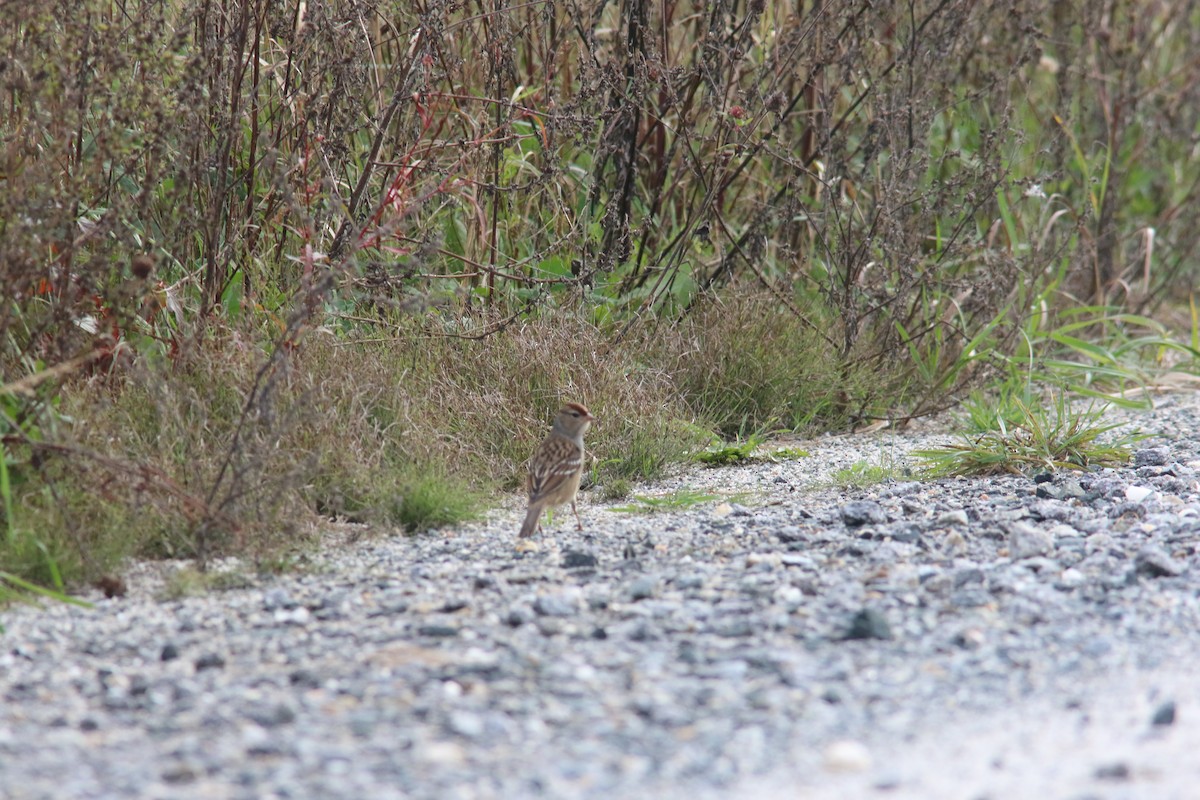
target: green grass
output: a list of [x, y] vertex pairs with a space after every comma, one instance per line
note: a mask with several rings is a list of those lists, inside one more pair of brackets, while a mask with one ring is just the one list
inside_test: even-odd
[[753, 433], [744, 439], [727, 442], [715, 437], [706, 449], [693, 453], [692, 460], [712, 467], [727, 466], [757, 461], [779, 462], [807, 457], [809, 452], [801, 448], [790, 447], [780, 448], [762, 452], [757, 452], [768, 438], [764, 432]]
[[1001, 409], [990, 418], [992, 425], [978, 413], [965, 419], [957, 443], [913, 452], [913, 456], [920, 459], [923, 472], [930, 477], [1009, 474], [1027, 474], [1036, 470], [1085, 469], [1091, 466], [1116, 466], [1127, 462], [1132, 454], [1131, 445], [1143, 437], [1136, 433], [1115, 433], [1122, 425], [1103, 422], [1105, 407], [1090, 406], [1083, 410], [1076, 410], [1059, 391], [1042, 403], [1028, 402], [1020, 397], [1010, 397]]
[[695, 454], [694, 459], [699, 462], [711, 466], [726, 466], [746, 462], [753, 458], [755, 450], [766, 440], [766, 435], [759, 433], [754, 433], [745, 439], [733, 442], [722, 442], [718, 439], [706, 449]]
[[889, 456], [881, 456], [879, 463], [873, 464], [866, 461], [859, 461], [846, 468], [836, 470], [832, 475], [832, 484], [837, 487], [848, 488], [863, 488], [881, 483], [885, 481], [900, 477], [902, 473]]
[[0, 540], [0, 564], [19, 570], [20, 574], [6, 570], [0, 570], [0, 606], [19, 600], [27, 601], [41, 597], [88, 607], [91, 605], [67, 595], [55, 551], [31, 530], [19, 525], [13, 497], [7, 446], [0, 442], [0, 502], [3, 506], [3, 536]]
[[689, 488], [682, 488], [668, 494], [659, 496], [636, 495], [632, 504], [624, 506], [613, 507], [608, 510], [619, 513], [648, 514], [669, 511], [683, 510], [721, 499], [721, 495], [703, 492]]
[[160, 600], [168, 601], [207, 595], [211, 593], [251, 588], [256, 584], [255, 578], [238, 568], [216, 571], [203, 570], [190, 566], [186, 566], [173, 572], [166, 580], [158, 596]]
[[387, 512], [386, 521], [402, 528], [410, 534], [449, 526], [476, 518], [484, 502], [484, 495], [470, 487], [463, 486], [458, 480], [442, 475], [426, 473], [422, 475], [401, 480], [390, 501], [385, 504]]

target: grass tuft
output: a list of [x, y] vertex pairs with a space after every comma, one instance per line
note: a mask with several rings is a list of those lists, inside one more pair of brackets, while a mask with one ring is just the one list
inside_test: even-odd
[[648, 514], [666, 511], [681, 510], [690, 508], [719, 499], [720, 495], [708, 493], [688, 488], [681, 488], [669, 494], [660, 496], [636, 495], [632, 504], [624, 506], [613, 507], [609, 510], [619, 513]]
[[900, 477], [902, 473], [900, 469], [889, 456], [883, 456], [878, 464], [873, 464], [866, 461], [859, 461], [846, 468], [836, 470], [832, 476], [832, 483], [836, 486], [846, 488], [864, 488]]
[[1024, 474], [1041, 469], [1085, 469], [1091, 466], [1114, 466], [1127, 462], [1131, 456], [1131, 445], [1143, 436], [1135, 433], [1119, 435], [1104, 442], [1105, 435], [1123, 426], [1102, 423], [1105, 407], [1090, 406], [1084, 410], [1075, 410], [1061, 393], [1056, 393], [1046, 405], [1028, 403], [1018, 398], [1011, 398], [1009, 406], [993, 417], [994, 427], [979, 431], [980, 417], [972, 417], [967, 423], [968, 427], [959, 434], [961, 442], [914, 452], [914, 456], [922, 460], [925, 474], [931, 477], [1010, 474]]

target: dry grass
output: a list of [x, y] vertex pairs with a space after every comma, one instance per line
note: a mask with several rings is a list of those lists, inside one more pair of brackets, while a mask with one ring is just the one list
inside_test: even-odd
[[0, 27], [0, 261], [0, 442], [18, 512], [0, 536], [0, 562], [26, 575], [100, 575], [129, 553], [270, 556], [295, 544], [304, 515], [337, 515], [410, 530], [463, 518], [484, 498], [518, 486], [524, 461], [562, 399], [584, 400], [601, 419], [591, 436], [597, 476], [614, 497], [697, 446], [706, 426], [732, 437], [775, 428], [844, 427], [872, 417], [926, 413], [949, 405], [1028, 340], [1030, 320], [1053, 332], [1059, 310], [1084, 296], [1141, 311], [1192, 286], [1200, 230], [1178, 211], [1194, 205], [1198, 26], [1181, 25], [1170, 3], [1121, 8], [1094, 0], [1009, 2], [698, 3], [691, 0], [513, 4], [484, 15], [459, 3], [382, 0], [269, 4], [121, 3], [87, 0], [68, 16], [43, 3], [12, 4]]

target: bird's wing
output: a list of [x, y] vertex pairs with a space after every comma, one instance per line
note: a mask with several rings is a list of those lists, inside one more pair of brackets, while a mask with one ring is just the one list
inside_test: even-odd
[[582, 451], [576, 444], [563, 436], [553, 435], [543, 442], [531, 460], [527, 487], [531, 503], [535, 502], [543, 497], [554, 493], [556, 489], [578, 472], [582, 464]]

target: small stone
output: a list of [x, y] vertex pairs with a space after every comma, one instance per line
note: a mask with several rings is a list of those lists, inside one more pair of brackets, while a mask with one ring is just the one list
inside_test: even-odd
[[278, 623], [288, 625], [304, 625], [310, 620], [311, 614], [308, 609], [302, 606], [299, 606], [288, 609], [280, 608], [273, 612], [273, 618]]
[[746, 556], [746, 567], [753, 567], [762, 566], [773, 567], [777, 567], [783, 564], [780, 553], [770, 553], [752, 552]]
[[967, 512], [962, 509], [954, 509], [942, 513], [937, 519], [937, 525], [944, 527], [966, 527], [969, 523]]
[[657, 590], [658, 583], [656, 579], [650, 576], [642, 576], [633, 581], [629, 588], [629, 596], [632, 601], [638, 601], [648, 599], [653, 597]]
[[737, 638], [753, 636], [760, 631], [751, 621], [743, 618], [739, 618], [718, 623], [711, 628], [715, 634], [722, 637], [731, 638]]
[[198, 672], [209, 669], [220, 668], [224, 668], [226, 663], [224, 658], [218, 654], [205, 654], [194, 661], [195, 670]]
[[590, 552], [574, 550], [567, 550], [563, 552], [562, 564], [565, 569], [575, 569], [596, 568], [598, 565], [598, 558]]
[[960, 530], [956, 529], [951, 529], [942, 539], [942, 545], [948, 555], [957, 556], [961, 556], [966, 554], [969, 548], [966, 539]]
[[567, 617], [575, 615], [579, 608], [579, 599], [576, 594], [558, 593], [541, 595], [535, 600], [533, 608], [536, 613], [542, 616], [553, 617]]
[[451, 732], [469, 739], [477, 739], [485, 733], [485, 722], [481, 716], [473, 712], [457, 710], [450, 713], [447, 719], [447, 727]]
[[1046, 554], [1053, 549], [1054, 542], [1049, 533], [1028, 523], [1018, 521], [1013, 523], [1009, 529], [1009, 549], [1010, 557], [1015, 560], [1020, 560]]
[[528, 623], [533, 620], [533, 615], [531, 611], [523, 607], [518, 607], [510, 610], [504, 618], [505, 624], [515, 628]]
[[1097, 767], [1093, 774], [1096, 780], [1120, 782], [1129, 780], [1131, 776], [1131, 771], [1128, 765], [1123, 762], [1115, 762]]
[[459, 629], [453, 626], [441, 624], [425, 624], [417, 627], [416, 631], [418, 635], [436, 638], [447, 638], [456, 637], [459, 633]]
[[882, 537], [890, 538], [896, 542], [910, 544], [914, 544], [920, 541], [921, 537], [921, 531], [919, 526], [915, 523], [902, 521], [886, 527], [880, 531]]
[[1043, 483], [1037, 485], [1035, 492], [1035, 496], [1039, 498], [1045, 499], [1062, 500], [1064, 495], [1061, 489], [1049, 483]]
[[1134, 464], [1137, 467], [1148, 466], [1159, 466], [1164, 465], [1168, 462], [1170, 453], [1168, 447], [1149, 447], [1138, 450], [1134, 455]]
[[168, 784], [174, 785], [185, 784], [189, 784], [195, 781], [197, 777], [197, 773], [195, 769], [187, 764], [176, 764], [165, 769], [161, 774], [163, 781]]
[[887, 522], [887, 514], [880, 504], [873, 501], [860, 500], [847, 503], [841, 507], [840, 512], [843, 522], [849, 527], [855, 527], [867, 524], [882, 524]]
[[1028, 513], [1035, 519], [1040, 520], [1063, 521], [1073, 514], [1071, 506], [1059, 499], [1038, 499], [1029, 504]]
[[948, 599], [950, 604], [958, 608], [978, 608], [988, 605], [991, 601], [991, 597], [989, 593], [982, 588], [974, 587], [953, 592]]
[[1068, 590], [1077, 588], [1083, 585], [1087, 579], [1083, 572], [1073, 567], [1063, 571], [1060, 576], [1056, 588], [1064, 589]]
[[264, 707], [252, 708], [245, 713], [247, 717], [264, 728], [271, 728], [292, 723], [296, 718], [296, 713], [291, 707], [283, 703], [278, 703]]
[[440, 610], [447, 613], [453, 613], [469, 607], [469, 601], [464, 598], [453, 598], [446, 601], [442, 606]]
[[866, 772], [871, 766], [871, 758], [869, 750], [863, 743], [852, 740], [839, 740], [831, 743], [824, 751], [823, 756], [824, 767], [830, 772], [847, 773]]
[[782, 527], [775, 533], [780, 542], [786, 543], [797, 542], [804, 542], [809, 540], [811, 536], [799, 527], [794, 525], [787, 525]]
[[464, 748], [455, 742], [445, 741], [427, 741], [419, 744], [413, 748], [413, 757], [418, 761], [442, 767], [459, 767], [466, 763], [467, 757]]
[[311, 669], [305, 668], [300, 668], [291, 672], [288, 677], [290, 684], [305, 689], [316, 689], [320, 687], [322, 682], [319, 675]]
[[544, 637], [552, 637], [560, 635], [566, 630], [566, 626], [561, 618], [553, 617], [541, 617], [536, 622], [536, 628]]
[[1138, 486], [1128, 486], [1125, 491], [1125, 496], [1131, 503], [1141, 503], [1154, 494], [1154, 490], [1148, 487]]
[[733, 513], [733, 509], [732, 505], [726, 502], [722, 502], [713, 508], [712, 515], [714, 518], [721, 519], [729, 516]]
[[1144, 546], [1139, 550], [1135, 559], [1135, 567], [1137, 575], [1152, 578], [1179, 576], [1184, 570], [1184, 566], [1170, 556], [1167, 552], [1157, 545], [1149, 544]]
[[1071, 478], [1062, 482], [1061, 486], [1062, 496], [1069, 499], [1078, 499], [1082, 500], [1087, 498], [1088, 494], [1084, 489], [1078, 479]]
[[291, 609], [296, 608], [297, 604], [286, 590], [279, 588], [268, 590], [264, 595], [263, 602], [264, 611], [275, 611], [279, 609]]
[[984, 632], [978, 628], [968, 628], [955, 635], [952, 640], [955, 645], [964, 649], [971, 650], [978, 649], [986, 640]]
[[960, 588], [972, 584], [983, 584], [985, 581], [985, 576], [982, 570], [977, 567], [965, 567], [954, 572], [953, 577], [953, 584], [955, 588]]
[[874, 609], [864, 608], [859, 611], [852, 617], [847, 630], [843, 638], [847, 640], [863, 640], [867, 639], [890, 640], [893, 636], [890, 626], [883, 614]]
[[1174, 724], [1176, 720], [1176, 703], [1172, 700], [1168, 700], [1160, 705], [1155, 711], [1151, 720], [1151, 725], [1157, 727], [1166, 727]]
[[1052, 482], [1054, 475], [1050, 472], [1044, 471], [1036, 474], [1033, 479], [1036, 484], [1042, 484]]
[[180, 655], [179, 648], [173, 643], [168, 643], [162, 647], [160, 654], [160, 661], [166, 662], [178, 659]]

